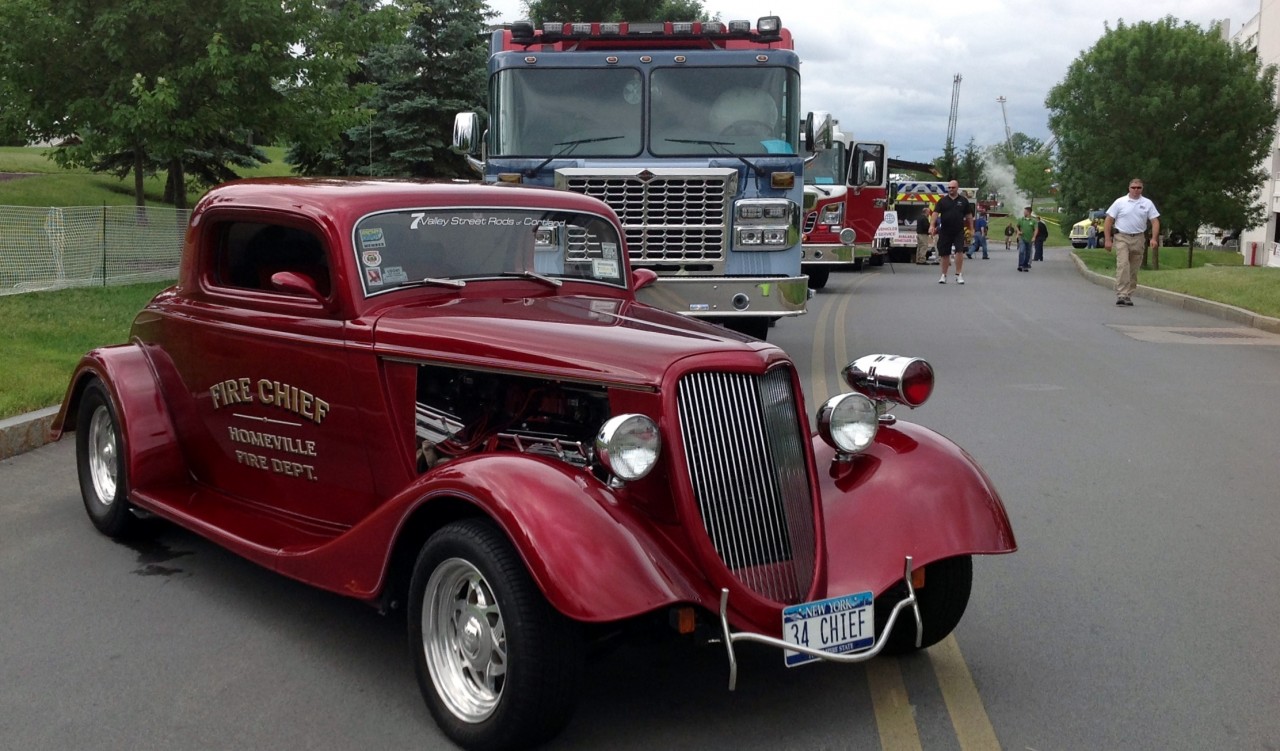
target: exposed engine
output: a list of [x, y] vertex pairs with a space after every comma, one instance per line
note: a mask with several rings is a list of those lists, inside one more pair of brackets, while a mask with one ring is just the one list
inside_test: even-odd
[[553, 380], [439, 366], [420, 365], [416, 401], [416, 433], [419, 444], [419, 470], [423, 472], [449, 460], [477, 452], [514, 451], [553, 457], [584, 468], [593, 459], [593, 444], [597, 431], [610, 415], [607, 392], [603, 386], [564, 383]]

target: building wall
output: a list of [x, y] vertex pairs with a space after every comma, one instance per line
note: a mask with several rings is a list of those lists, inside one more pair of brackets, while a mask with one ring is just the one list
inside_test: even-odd
[[[1260, 187], [1260, 196], [1267, 208], [1267, 220], [1260, 227], [1245, 231], [1241, 236], [1240, 248], [1245, 264], [1280, 267], [1280, 186], [1280, 135], [1278, 135], [1269, 159], [1264, 161], [1269, 175]], [[1258, 14], [1244, 23], [1230, 39], [1246, 49], [1254, 51], [1263, 65], [1280, 65], [1280, 0], [1260, 0]]]

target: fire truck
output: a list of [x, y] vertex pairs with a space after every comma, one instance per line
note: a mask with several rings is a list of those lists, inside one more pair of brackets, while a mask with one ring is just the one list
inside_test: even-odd
[[872, 142], [854, 142], [852, 136], [839, 129], [838, 120], [833, 120], [831, 144], [824, 150], [811, 153], [804, 168], [804, 188], [802, 268], [812, 289], [823, 289], [832, 270], [857, 270], [865, 263], [875, 264], [883, 260], [881, 254], [875, 251], [877, 230], [881, 225], [887, 203], [885, 145]]
[[774, 320], [805, 313], [809, 292], [801, 268], [800, 211], [803, 196], [801, 130], [809, 134], [818, 150], [830, 143], [830, 115], [800, 116], [800, 64], [790, 33], [775, 15], [752, 22], [546, 23], [538, 30], [525, 20], [491, 32], [487, 129], [475, 112], [457, 114], [452, 144], [487, 181], [558, 187], [601, 199], [613, 209], [624, 227], [631, 267], [655, 271], [658, 279], [640, 293], [643, 301], [693, 317], [708, 319], [763, 339]]
[[[881, 265], [887, 254], [894, 262], [899, 260], [899, 245], [910, 243], [909, 259], [915, 252], [915, 220], [920, 214], [922, 194], [911, 192], [914, 185], [893, 180], [891, 170], [907, 170], [937, 174], [932, 165], [887, 157], [887, 145], [882, 142], [857, 140], [840, 129], [838, 120], [832, 120], [832, 138], [828, 148], [809, 157], [804, 172], [803, 267], [812, 288], [821, 289], [833, 270], [858, 269], [864, 264]], [[944, 183], [919, 183], [938, 190], [926, 203], [929, 207], [946, 192]], [[896, 223], [885, 223], [886, 210], [897, 210]], [[977, 192], [966, 188], [971, 197]]]

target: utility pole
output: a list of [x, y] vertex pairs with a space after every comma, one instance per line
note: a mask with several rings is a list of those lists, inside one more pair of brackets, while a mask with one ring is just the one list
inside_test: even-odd
[[1003, 122], [1005, 131], [1008, 154], [1010, 159], [1014, 157], [1011, 136], [1011, 130], [1008, 123], [1005, 106], [1007, 99], [1002, 95], [995, 100], [1001, 105]]

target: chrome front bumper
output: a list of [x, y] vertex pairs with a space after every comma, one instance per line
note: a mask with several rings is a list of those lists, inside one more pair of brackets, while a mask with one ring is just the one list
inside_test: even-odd
[[730, 669], [728, 689], [732, 691], [736, 689], [737, 663], [734, 647], [735, 642], [755, 642], [816, 657], [830, 662], [849, 663], [863, 662], [872, 659], [883, 650], [901, 612], [905, 608], [910, 607], [914, 616], [916, 628], [916, 647], [920, 647], [923, 631], [922, 620], [912, 581], [912, 556], [906, 556], [904, 578], [908, 595], [894, 606], [882, 632], [872, 646], [863, 651], [840, 654], [834, 654], [790, 643], [780, 639], [750, 632], [733, 632], [728, 622], [727, 611], [729, 593], [727, 589], [721, 589], [719, 616]]
[[638, 291], [637, 299], [648, 304], [693, 317], [782, 317], [804, 315], [809, 297], [807, 277], [722, 277], [660, 276], [653, 284]]

